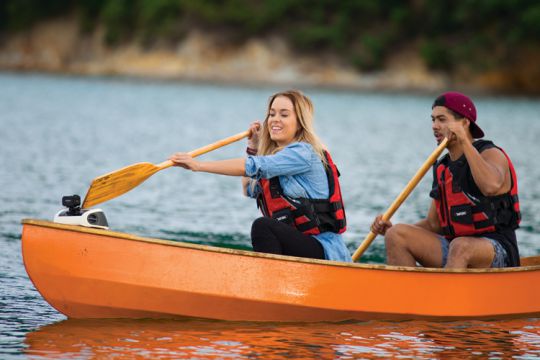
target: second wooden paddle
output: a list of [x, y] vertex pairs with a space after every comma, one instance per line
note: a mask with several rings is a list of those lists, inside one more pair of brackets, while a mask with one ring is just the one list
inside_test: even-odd
[[[382, 218], [384, 221], [388, 221], [406, 199], [423, 177], [447, 146], [448, 139], [445, 138], [433, 152], [409, 182], [403, 190], [383, 215]], [[370, 231], [369, 233], [355, 252], [352, 257], [354, 262], [358, 260], [367, 249], [374, 239], [378, 235]]]

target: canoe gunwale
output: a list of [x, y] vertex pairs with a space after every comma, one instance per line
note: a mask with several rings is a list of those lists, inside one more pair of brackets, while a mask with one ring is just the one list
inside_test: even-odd
[[224, 248], [213, 246], [188, 243], [170, 240], [165, 240], [134, 235], [126, 233], [74, 225], [60, 224], [45, 220], [31, 219], [23, 219], [21, 224], [26, 225], [50, 228], [78, 233], [91, 234], [128, 240], [162, 245], [187, 248], [210, 252], [252, 257], [264, 258], [284, 261], [317, 265], [360, 268], [365, 269], [389, 271], [413, 272], [454, 273], [472, 274], [485, 273], [501, 273], [535, 271], [540, 270], [540, 255], [523, 259], [531, 259], [539, 265], [534, 265], [506, 268], [472, 269], [449, 269], [396, 266], [376, 264], [349, 263], [325, 260], [311, 259], [290, 256], [253, 252], [253, 251]]

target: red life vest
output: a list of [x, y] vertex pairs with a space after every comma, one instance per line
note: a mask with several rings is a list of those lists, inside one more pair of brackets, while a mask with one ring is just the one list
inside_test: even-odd
[[338, 177], [339, 173], [328, 152], [324, 152], [328, 165], [325, 169], [329, 186], [329, 199], [292, 198], [284, 194], [278, 177], [267, 179], [260, 179], [259, 183], [261, 191], [257, 199], [257, 203], [263, 215], [287, 223], [307, 235], [315, 235], [323, 232], [330, 231], [336, 233], [343, 233], [346, 229], [346, 219]]
[[501, 150], [507, 159], [511, 176], [511, 188], [508, 193], [494, 196], [484, 196], [475, 183], [469, 166], [464, 157], [451, 163], [448, 154], [434, 165], [434, 174], [437, 185], [432, 193], [432, 197], [434, 197], [440, 225], [446, 238], [450, 240], [459, 236], [466, 236], [479, 235], [503, 229], [514, 229], [518, 227], [521, 218], [518, 194], [517, 178], [513, 164], [507, 154], [501, 149], [495, 146], [491, 141], [477, 140], [473, 144], [480, 153], [486, 149], [495, 147]]

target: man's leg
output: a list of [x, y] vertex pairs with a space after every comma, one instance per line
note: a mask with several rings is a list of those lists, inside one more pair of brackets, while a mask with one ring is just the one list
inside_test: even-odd
[[450, 242], [448, 260], [446, 267], [449, 268], [490, 268], [495, 255], [495, 251], [493, 245], [489, 239], [477, 237], [459, 237], [454, 239]]
[[442, 267], [443, 255], [439, 235], [415, 225], [403, 224], [396, 224], [387, 230], [385, 237], [386, 250], [387, 254], [387, 262], [389, 265], [408, 266], [415, 267], [417, 262], [426, 267]]

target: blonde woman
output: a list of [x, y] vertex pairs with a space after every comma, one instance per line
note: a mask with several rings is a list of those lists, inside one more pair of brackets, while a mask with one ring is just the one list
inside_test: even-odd
[[311, 100], [299, 91], [293, 90], [276, 93], [270, 97], [266, 117], [263, 123], [255, 122], [250, 125], [251, 135], [248, 139], [247, 157], [220, 161], [208, 162], [197, 161], [185, 153], [174, 153], [170, 158], [176, 166], [192, 170], [234, 176], [243, 176], [242, 181], [245, 195], [255, 198], [264, 216], [254, 221], [251, 232], [252, 244], [255, 251], [293, 256], [340, 261], [351, 261], [350, 254], [346, 247], [340, 234], [345, 231], [346, 225], [345, 215], [336, 167], [314, 131], [313, 124], [313, 106]]

